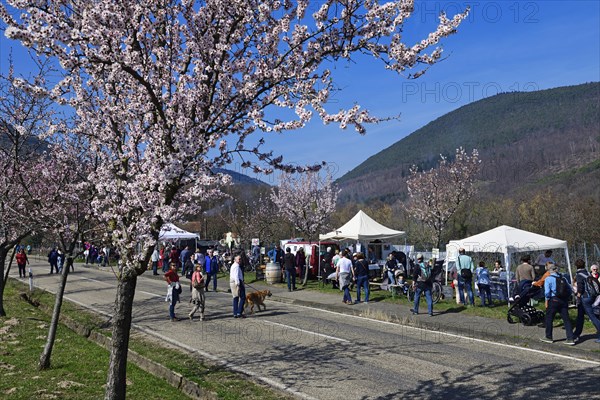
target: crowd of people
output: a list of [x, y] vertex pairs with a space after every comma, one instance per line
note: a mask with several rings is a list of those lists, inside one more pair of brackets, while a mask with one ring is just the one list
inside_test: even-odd
[[[537, 287], [542, 292], [545, 303], [545, 334], [541, 341], [553, 342], [553, 321], [556, 314], [561, 315], [566, 333], [566, 344], [573, 345], [581, 338], [585, 316], [589, 318], [597, 332], [596, 342], [600, 344], [600, 289], [598, 265], [593, 264], [588, 272], [582, 259], [574, 261], [577, 269], [574, 280], [559, 273], [559, 267], [552, 257], [552, 250], [547, 250], [532, 263], [530, 255], [523, 255], [515, 271], [517, 294], [509, 300], [514, 302]], [[192, 320], [196, 312], [200, 311], [200, 319], [205, 320], [205, 292], [210, 291], [211, 281], [213, 291], [217, 291], [217, 273], [222, 269], [223, 261], [216, 249], [207, 249], [205, 255], [199, 248], [192, 251], [189, 247], [159, 246], [152, 254], [150, 267], [156, 276], [161, 269], [168, 286], [169, 315], [172, 321], [178, 320], [174, 310], [182, 290], [178, 272], [189, 280], [192, 308], [188, 316]], [[346, 304], [360, 303], [363, 295], [365, 304], [369, 302], [369, 263], [363, 253], [347, 249], [340, 251], [328, 248], [323, 259], [326, 279], [343, 292], [342, 301]], [[418, 315], [421, 295], [425, 297], [427, 305], [427, 313], [433, 317], [432, 287], [434, 278], [434, 267], [431, 260], [426, 263], [422, 254], [417, 254], [414, 262], [401, 253], [394, 252], [389, 255], [384, 268], [384, 276], [390, 286], [396, 285], [411, 276], [415, 295], [411, 314]], [[466, 306], [475, 306], [473, 284], [477, 287], [482, 306], [492, 306], [490, 274], [504, 272], [501, 261], [495, 262], [493, 271], [489, 271], [484, 261], [479, 261], [476, 268], [472, 258], [461, 247], [452, 276], [458, 290], [457, 303]], [[241, 250], [234, 253], [232, 266], [228, 270], [230, 277], [230, 289], [233, 299], [233, 318], [245, 318], [243, 311], [245, 298], [244, 267], [257, 257], [252, 251], [249, 257]], [[284, 252], [279, 245], [268, 252], [269, 258], [280, 265], [284, 272], [288, 290], [296, 291], [296, 279], [307, 267], [304, 249], [300, 247], [294, 256], [289, 248]], [[92, 243], [85, 243], [86, 263], [105, 263], [112, 251], [106, 247], [99, 249]], [[65, 254], [55, 246], [48, 255], [51, 273], [61, 273], [65, 260]], [[29, 262], [25, 246], [21, 246], [18, 250], [16, 257], [20, 277], [25, 277], [25, 268]], [[574, 295], [576, 300], [577, 316], [574, 328], [568, 315], [568, 306]], [[351, 289], [356, 285], [356, 301], [352, 301]]]

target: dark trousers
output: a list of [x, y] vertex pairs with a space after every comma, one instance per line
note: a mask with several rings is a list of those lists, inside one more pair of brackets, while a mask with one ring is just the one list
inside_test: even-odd
[[289, 290], [294, 289], [295, 291], [296, 287], [296, 270], [294, 269], [287, 269], [285, 270], [287, 285]]
[[548, 302], [548, 307], [546, 311], [545, 328], [545, 335], [547, 339], [552, 339], [553, 326], [553, 321], [556, 314], [559, 312], [563, 321], [566, 333], [567, 340], [573, 340], [573, 331], [571, 323], [568, 312], [568, 304], [567, 302], [556, 297], [552, 297]]
[[211, 272], [207, 274], [207, 277], [205, 285], [205, 290], [208, 290], [209, 283], [210, 283], [212, 279], [213, 283], [213, 291], [216, 291], [217, 289], [217, 274], [215, 271], [214, 274], [211, 270]]
[[21, 277], [26, 277], [26, 264], [16, 264], [18, 265], [19, 275]]
[[583, 330], [583, 326], [585, 316], [586, 314], [596, 329], [597, 339], [600, 339], [600, 320], [593, 312], [593, 305], [594, 299], [588, 296], [586, 296], [581, 298], [579, 302], [577, 307], [578, 311], [575, 330], [574, 337], [580, 336]]
[[492, 305], [491, 292], [490, 285], [484, 284], [478, 284], [479, 292], [480, 297], [482, 306], [486, 306], [486, 299], [487, 301], [487, 305]]
[[59, 273], [58, 269], [58, 265], [57, 261], [54, 261], [50, 262], [50, 273], [52, 274], [54, 271], [55, 269], [56, 273]]
[[245, 291], [245, 287], [243, 283], [240, 283], [239, 289], [238, 296], [233, 298], [233, 312], [234, 316], [238, 316], [242, 314], [244, 310], [245, 297], [246, 297]]

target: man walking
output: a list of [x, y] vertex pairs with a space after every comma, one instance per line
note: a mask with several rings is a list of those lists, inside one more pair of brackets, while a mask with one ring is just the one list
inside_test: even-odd
[[571, 287], [564, 277], [558, 273], [558, 267], [554, 264], [549, 264], [548, 267], [550, 274], [545, 280], [544, 285], [546, 302], [545, 337], [541, 338], [542, 342], [553, 343], [553, 320], [557, 312], [560, 313], [566, 333], [567, 340], [564, 343], [568, 345], [574, 345], [572, 325], [568, 313], [568, 303], [572, 293]]
[[245, 315], [243, 315], [243, 311], [245, 299], [245, 290], [243, 273], [240, 267], [241, 256], [237, 255], [234, 259], [234, 262], [231, 267], [230, 272], [230, 285], [231, 291], [233, 298], [233, 314], [234, 318], [245, 318]]
[[206, 274], [205, 291], [207, 292], [209, 291], [208, 286], [212, 279], [213, 282], [213, 291], [217, 291], [217, 275], [219, 268], [219, 262], [218, 258], [214, 253], [213, 249], [209, 249], [206, 257], [205, 266]]

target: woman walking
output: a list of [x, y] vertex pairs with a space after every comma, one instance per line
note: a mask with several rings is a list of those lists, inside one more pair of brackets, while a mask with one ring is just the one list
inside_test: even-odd
[[26, 276], [26, 264], [30, 264], [26, 253], [24, 248], [21, 248], [17, 254], [16, 256], [16, 260], [19, 272], [19, 277], [25, 278]]
[[195, 272], [193, 273], [191, 281], [192, 287], [192, 297], [191, 301], [194, 306], [189, 314], [189, 319], [192, 320], [195, 313], [200, 309], [200, 320], [203, 321], [205, 317], [205, 305], [204, 282], [204, 278], [202, 274], [202, 266], [198, 263], [196, 266]]

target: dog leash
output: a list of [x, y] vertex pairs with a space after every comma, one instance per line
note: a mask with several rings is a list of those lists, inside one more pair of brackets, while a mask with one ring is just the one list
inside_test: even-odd
[[250, 288], [251, 289], [252, 289], [256, 291], [261, 291], [252, 286], [248, 284], [244, 283], [244, 285]]

